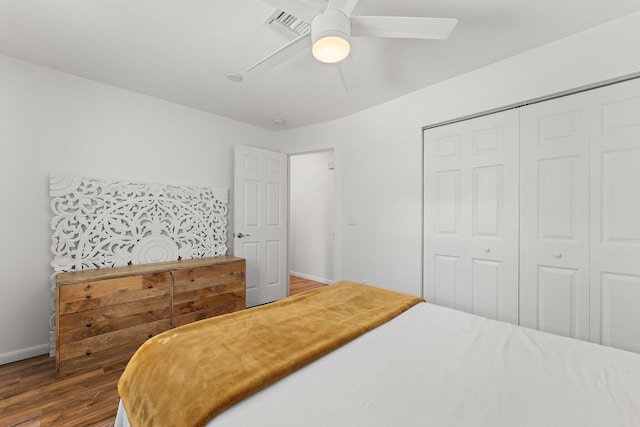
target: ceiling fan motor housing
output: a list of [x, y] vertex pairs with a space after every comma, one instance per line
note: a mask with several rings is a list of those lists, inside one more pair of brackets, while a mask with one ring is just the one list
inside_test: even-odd
[[321, 14], [316, 15], [312, 20], [311, 25], [312, 51], [315, 58], [322, 62], [333, 63], [341, 61], [349, 54], [350, 48], [350, 44], [351, 26], [349, 18], [341, 11], [337, 10], [327, 9]]

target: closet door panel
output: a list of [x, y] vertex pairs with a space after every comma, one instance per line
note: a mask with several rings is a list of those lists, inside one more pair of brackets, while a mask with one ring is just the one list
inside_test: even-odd
[[424, 296], [429, 301], [493, 318], [518, 323], [518, 269], [517, 265], [518, 183], [518, 114], [516, 109], [428, 130], [424, 134], [424, 159], [425, 171], [424, 192], [425, 209]]
[[600, 331], [599, 343], [640, 353], [639, 329], [640, 321], [640, 311], [637, 306], [640, 301], [640, 275], [629, 275], [601, 272], [597, 285], [599, 289], [597, 297], [600, 301], [599, 307]]
[[502, 286], [502, 262], [479, 259], [473, 259], [471, 262], [471, 280], [472, 284], [471, 289], [471, 312], [486, 317], [493, 319], [498, 319], [504, 316], [503, 304], [501, 300]]
[[472, 236], [480, 236], [498, 238], [502, 235], [502, 229], [503, 221], [502, 217], [503, 209], [503, 191], [504, 185], [502, 165], [491, 165], [472, 169], [472, 181], [473, 185], [472, 192]]
[[520, 216], [520, 325], [568, 336], [583, 339], [589, 339], [589, 127], [584, 95], [579, 94], [527, 106], [520, 109]]
[[461, 229], [461, 188], [462, 176], [460, 168], [454, 170], [442, 171], [436, 172], [434, 177], [435, 181], [434, 214], [435, 212], [435, 234], [442, 236], [451, 236], [456, 237], [464, 235]]
[[640, 206], [638, 200], [640, 169], [640, 147], [623, 149], [612, 151], [603, 151], [596, 154], [600, 156], [599, 169], [599, 183], [601, 187], [600, 196], [603, 202], [599, 214], [601, 220], [600, 224], [601, 241], [614, 245], [624, 244], [638, 247], [640, 243]]
[[640, 81], [637, 79], [599, 89], [590, 93], [592, 130], [591, 161], [591, 341], [633, 351], [640, 352], [640, 262]]
[[461, 301], [460, 295], [464, 295], [463, 282], [459, 277], [464, 274], [462, 260], [459, 256], [443, 255], [439, 253], [433, 253], [433, 288], [430, 295], [426, 297], [428, 301], [451, 308], [455, 308], [464, 309], [464, 304], [460, 308], [458, 302]]
[[576, 269], [539, 266], [537, 273], [537, 296], [539, 304], [537, 326], [540, 330], [564, 336], [573, 336], [575, 332], [575, 325], [578, 324], [580, 310], [584, 317], [586, 307], [577, 306], [579, 300], [573, 297], [576, 292]]
[[471, 144], [471, 151], [468, 163], [469, 188], [470, 194], [469, 220], [467, 222], [467, 258], [466, 271], [468, 311], [487, 317], [514, 323], [518, 322], [518, 157], [519, 150], [518, 133], [518, 110], [510, 110], [467, 121]]
[[450, 126], [431, 130], [424, 133], [424, 162], [425, 166], [424, 197], [425, 210], [424, 250], [424, 297], [430, 302], [462, 310], [466, 310], [465, 273], [464, 269], [466, 256], [464, 227], [467, 195], [466, 186], [466, 155], [464, 151], [468, 145], [465, 141], [462, 126]]

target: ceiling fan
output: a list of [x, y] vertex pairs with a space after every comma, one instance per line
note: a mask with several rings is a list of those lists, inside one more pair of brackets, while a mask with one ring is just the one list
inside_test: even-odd
[[266, 70], [282, 62], [310, 46], [313, 56], [320, 62], [336, 64], [344, 86], [346, 90], [356, 89], [360, 87], [358, 75], [350, 53], [350, 37], [402, 38], [415, 39], [447, 39], [457, 23], [457, 19], [445, 18], [378, 16], [351, 16], [352, 12], [359, 0], [262, 0], [265, 2], [310, 24], [311, 30], [288, 43], [247, 69], [248, 72], [259, 67]]

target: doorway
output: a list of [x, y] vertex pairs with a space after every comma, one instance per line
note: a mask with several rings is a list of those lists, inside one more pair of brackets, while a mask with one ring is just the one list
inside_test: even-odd
[[335, 163], [333, 150], [289, 155], [290, 186], [289, 193], [289, 272], [291, 276], [326, 284], [333, 283], [335, 278]]

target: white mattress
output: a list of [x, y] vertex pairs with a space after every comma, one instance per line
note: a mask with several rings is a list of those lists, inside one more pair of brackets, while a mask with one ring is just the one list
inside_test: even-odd
[[[388, 427], [411, 426], [640, 426], [640, 355], [494, 321], [427, 303], [421, 303], [394, 319], [235, 405], [209, 422], [209, 427], [271, 426], [275, 427], [346, 426]], [[129, 426], [122, 404], [119, 409], [116, 427]]]

